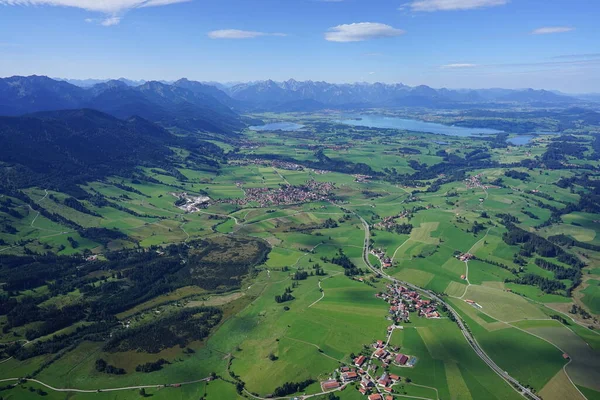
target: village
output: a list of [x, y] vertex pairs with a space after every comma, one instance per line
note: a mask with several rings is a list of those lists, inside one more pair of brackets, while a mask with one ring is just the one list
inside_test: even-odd
[[437, 304], [428, 299], [422, 299], [419, 293], [399, 284], [387, 284], [388, 293], [376, 293], [376, 297], [383, 299], [390, 304], [389, 312], [390, 316], [388, 318], [397, 324], [409, 321], [409, 312], [417, 312], [419, 316], [427, 318], [440, 318], [440, 314], [437, 310]]
[[[286, 185], [276, 189], [266, 188], [242, 188], [245, 194], [244, 198], [220, 200], [224, 203], [234, 204], [240, 206], [244, 206], [250, 203], [257, 203], [261, 207], [288, 205], [296, 204], [315, 201], [324, 201], [330, 199], [331, 194], [335, 186], [333, 182], [318, 182], [314, 180], [309, 180], [303, 185]], [[242, 187], [242, 184], [237, 185]]]
[[419, 293], [400, 284], [388, 284], [386, 292], [376, 293], [376, 297], [385, 301], [390, 305], [387, 317], [393, 324], [387, 327], [386, 340], [377, 340], [363, 350], [361, 354], [352, 356], [352, 365], [343, 365], [334, 371], [330, 379], [321, 382], [321, 388], [324, 392], [334, 390], [343, 390], [349, 385], [355, 383], [358, 391], [370, 400], [389, 400], [394, 398], [395, 386], [411, 382], [410, 378], [390, 372], [390, 366], [395, 369], [406, 368], [407, 372], [414, 367], [418, 360], [416, 356], [403, 353], [400, 347], [390, 345], [391, 338], [395, 330], [403, 330], [404, 326], [400, 324], [410, 322], [410, 312], [416, 312], [420, 317], [429, 318], [440, 318], [436, 303], [428, 299], [422, 299]]
[[402, 326], [393, 325], [389, 327], [386, 341], [378, 340], [370, 346], [369, 350], [353, 358], [353, 365], [344, 365], [333, 372], [332, 378], [321, 382], [321, 388], [324, 392], [339, 389], [343, 390], [346, 386], [355, 382], [358, 391], [363, 395], [368, 396], [368, 400], [388, 400], [393, 398], [394, 386], [403, 382], [410, 383], [410, 378], [403, 378], [399, 375], [388, 372], [389, 366], [393, 365], [399, 368], [412, 368], [417, 361], [416, 357], [400, 353], [397, 347], [390, 348], [389, 343], [392, 334], [395, 329], [403, 329]]
[[375, 249], [371, 249], [370, 252], [373, 255], [378, 259], [381, 265], [381, 268], [388, 268], [392, 267], [392, 259], [388, 256], [386, 255], [385, 251], [379, 248]]
[[375, 224], [374, 227], [378, 229], [387, 230], [392, 230], [397, 224], [396, 219], [401, 218], [405, 218], [411, 215], [413, 213], [410, 211], [405, 209], [401, 212], [395, 215], [384, 217], [382, 221]]

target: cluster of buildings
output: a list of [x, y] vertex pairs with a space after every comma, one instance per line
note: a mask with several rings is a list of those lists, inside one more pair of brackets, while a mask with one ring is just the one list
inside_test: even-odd
[[[334, 374], [334, 378], [321, 382], [321, 387], [324, 392], [337, 389], [342, 390], [350, 383], [357, 382], [357, 391], [371, 399], [377, 399], [386, 400], [392, 396], [394, 385], [401, 382], [402, 378], [398, 375], [387, 371], [388, 367], [392, 364], [398, 367], [413, 367], [417, 360], [415, 357], [399, 353], [399, 348], [390, 348], [388, 344], [392, 334], [395, 329], [402, 329], [401, 326], [392, 325], [388, 328], [387, 337], [387, 342], [379, 340], [372, 344], [373, 352], [369, 355], [362, 354], [355, 357], [350, 366], [341, 366]], [[380, 375], [375, 374], [381, 365], [382, 371]]]
[[305, 169], [302, 165], [290, 162], [277, 160], [268, 160], [256, 158], [254, 159], [244, 159], [230, 160], [230, 164], [241, 165], [251, 165], [270, 166], [282, 169], [296, 171], [302, 171]]
[[333, 182], [318, 182], [313, 180], [309, 180], [303, 185], [287, 185], [276, 189], [268, 188], [244, 188], [245, 198], [236, 199], [229, 199], [221, 201], [223, 202], [243, 206], [253, 202], [258, 203], [260, 207], [287, 205], [316, 201], [328, 200], [335, 186]]
[[302, 171], [305, 169], [302, 165], [290, 162], [284, 161], [275, 160], [272, 164], [273, 167], [286, 170], [297, 171]]
[[389, 312], [391, 321], [392, 319], [396, 324], [405, 321], [409, 321], [409, 312], [418, 312], [418, 315], [428, 318], [440, 318], [440, 314], [437, 310], [437, 305], [429, 299], [422, 299], [419, 293], [404, 286], [397, 284], [391, 284], [387, 286], [389, 292], [376, 294], [376, 296], [384, 300], [390, 304]]
[[465, 182], [467, 189], [477, 188], [488, 189], [488, 187], [482, 184], [481, 181], [481, 174], [476, 174], [476, 175], [469, 177], [465, 179]]
[[392, 259], [386, 255], [384, 251], [382, 249], [376, 248], [378, 249], [373, 249], [369, 252], [372, 254], [378, 259], [380, 263], [382, 268], [388, 268], [392, 267]]
[[456, 256], [461, 261], [463, 262], [468, 261], [474, 258], [474, 255], [470, 253], [464, 253]]
[[354, 179], [354, 182], [360, 183], [364, 183], [369, 182], [369, 181], [372, 177], [373, 176], [358, 174], [357, 174], [352, 176], [356, 179]]
[[402, 212], [396, 215], [385, 217], [384, 217], [382, 221], [375, 224], [374, 227], [378, 229], [389, 230], [393, 229], [397, 224], [395, 220], [398, 218], [403, 218], [408, 217], [411, 213], [411, 212], [407, 210], [403, 210]]
[[176, 203], [176, 207], [188, 213], [192, 213], [200, 211], [202, 209], [207, 208], [210, 204], [210, 198], [206, 196], [193, 196], [188, 194], [184, 192], [178, 193], [169, 193], [178, 199]]

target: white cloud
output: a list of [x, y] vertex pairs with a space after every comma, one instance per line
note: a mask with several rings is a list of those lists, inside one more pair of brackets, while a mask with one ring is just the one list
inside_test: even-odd
[[209, 38], [214, 39], [250, 39], [265, 36], [287, 36], [283, 33], [272, 33], [253, 31], [249, 31], [233, 29], [225, 29], [223, 30], [218, 30], [212, 31], [207, 34]]
[[531, 32], [531, 34], [538, 35], [545, 34], [562, 33], [566, 32], [573, 31], [575, 28], [563, 26], [556, 26], [552, 27], [543, 27], [536, 29]]
[[507, 4], [510, 0], [416, 0], [409, 3], [410, 8], [414, 11], [428, 12], [441, 11], [464, 10], [474, 9], [488, 7], [498, 6]]
[[[123, 14], [132, 9], [138, 8], [149, 7], [164, 6], [172, 4], [187, 2], [193, 0], [0, 0], [0, 5], [23, 6], [57, 6], [78, 8], [93, 12], [97, 12], [106, 14], [106, 18], [102, 20], [101, 24], [105, 26], [111, 26], [119, 23]], [[86, 22], [92, 19], [88, 18]]]
[[477, 67], [477, 64], [463, 63], [452, 63], [454, 64], [450, 64], [442, 65], [441, 68], [446, 69], [453, 69], [468, 68], [472, 68]]
[[360, 23], [356, 23], [339, 25], [331, 28], [325, 34], [325, 38], [327, 41], [338, 42], [354, 42], [380, 38], [400, 36], [406, 32], [400, 29], [394, 28], [388, 25], [380, 23], [362, 22]]
[[101, 25], [106, 26], [111, 26], [119, 24], [119, 23], [121, 19], [122, 18], [116, 15], [112, 15], [112, 16], [105, 18], [101, 23]]

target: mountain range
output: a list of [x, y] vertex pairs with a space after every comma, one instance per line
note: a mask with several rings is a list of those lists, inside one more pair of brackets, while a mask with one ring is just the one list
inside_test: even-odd
[[[197, 82], [184, 78], [174, 82], [160, 82], [211, 95], [229, 107], [243, 111], [252, 110], [287, 111], [309, 111], [328, 108], [395, 107], [477, 108], [488, 104], [496, 104], [508, 106], [512, 104], [530, 104], [537, 105], [570, 104], [586, 101], [598, 101], [597, 97], [584, 95], [578, 96], [571, 96], [555, 91], [527, 89], [448, 89], [444, 88], [436, 89], [423, 85], [412, 87], [404, 84], [368, 83], [337, 84], [324, 82], [287, 80], [282, 82], [270, 80], [239, 83]], [[146, 81], [130, 81], [120, 77], [119, 81], [134, 87]], [[79, 86], [93, 87], [86, 83]]]
[[341, 109], [413, 107], [449, 109], [474, 109], [494, 106], [499, 108], [520, 105], [540, 106], [573, 105], [593, 102], [593, 98], [581, 99], [550, 91], [529, 89], [519, 90], [499, 89], [455, 90], [443, 88], [436, 89], [423, 85], [413, 87], [402, 84], [368, 83], [338, 84], [308, 81], [301, 82], [291, 79], [280, 83], [271, 80], [225, 85], [212, 82], [198, 82], [183, 78], [171, 83], [155, 81], [139, 82], [124, 79], [101, 81], [91, 80], [79, 81], [81, 86], [43, 76], [15, 76], [0, 79], [0, 115], [19, 115], [43, 111], [89, 108], [101, 111], [122, 119], [137, 116], [159, 123], [164, 127], [175, 127], [189, 131], [201, 131], [225, 134], [231, 134], [244, 128], [250, 121], [239, 113], [257, 111], [296, 112], [308, 112], [326, 109]]
[[119, 118], [138, 116], [160, 124], [166, 127], [176, 127], [187, 130], [228, 134], [242, 129], [245, 125], [242, 118], [231, 107], [219, 101], [213, 94], [232, 101], [226, 94], [211, 86], [198, 84], [189, 89], [174, 84], [170, 85], [156, 81], [146, 82], [137, 86], [132, 86], [121, 80], [113, 80], [97, 83], [90, 87], [84, 88], [62, 81], [55, 80], [44, 76], [15, 76], [0, 79], [0, 115], [13, 116], [43, 111], [89, 108], [104, 112]]
[[308, 111], [320, 108], [404, 107], [447, 108], [475, 108], [490, 104], [508, 105], [515, 104], [550, 105], [579, 103], [580, 99], [545, 90], [526, 89], [522, 90], [496, 89], [461, 90], [435, 89], [425, 85], [413, 87], [402, 84], [368, 83], [338, 84], [308, 81], [301, 82], [292, 79], [282, 82], [277, 82], [270, 80], [240, 84], [220, 88], [234, 99], [260, 109], [275, 109], [279, 111], [301, 111], [302, 107], [306, 107]]

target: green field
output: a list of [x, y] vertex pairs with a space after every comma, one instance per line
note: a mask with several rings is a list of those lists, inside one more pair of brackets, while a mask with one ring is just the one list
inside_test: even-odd
[[[29, 344], [0, 347], [0, 380], [30, 376], [54, 387], [91, 390], [147, 385], [146, 394], [155, 399], [231, 399], [252, 397], [240, 388], [264, 398], [287, 383], [316, 380], [302, 391], [312, 395], [320, 392], [319, 381], [329, 379], [340, 365], [352, 363], [351, 354], [370, 353], [373, 341], [385, 339], [390, 322], [389, 304], [375, 296], [388, 290], [377, 257], [368, 255], [375, 272], [363, 260], [366, 233], [361, 218], [369, 225], [368, 250], [381, 249], [393, 266], [382, 271], [392, 277], [437, 293], [457, 311], [481, 347], [502, 369], [546, 399], [581, 398], [578, 389], [589, 399], [600, 397], [600, 324], [600, 234], [593, 194], [595, 178], [589, 127], [567, 129], [586, 146], [586, 161], [564, 156], [569, 168], [547, 168], [537, 163], [554, 139], [539, 136], [526, 147], [503, 147], [487, 136], [462, 138], [413, 132], [341, 126], [332, 113], [249, 114], [264, 121], [294, 121], [306, 126], [301, 132], [242, 131], [238, 137], [209, 136], [207, 140], [228, 152], [203, 169], [190, 160], [190, 150], [174, 146], [173, 165], [156, 168], [140, 166], [129, 176], [109, 176], [78, 185], [79, 196], [40, 185], [0, 196], [0, 310], [0, 343]], [[441, 306], [441, 319], [426, 319], [411, 311], [410, 320], [394, 331], [389, 344], [418, 359], [414, 367], [389, 366], [389, 371], [404, 378], [393, 390], [398, 398], [449, 399], [515, 399], [521, 396], [480, 359]], [[59, 393], [31, 381], [0, 390], [0, 399], [35, 399], [43, 389], [48, 399], [138, 399], [139, 389], [91, 393]], [[219, 319], [199, 340], [184, 340], [186, 331], [165, 332], [163, 322], [189, 308], [205, 306], [219, 309]], [[107, 343], [138, 328], [159, 343], [177, 337], [158, 350], [110, 348]], [[314, 200], [289, 195], [315, 182], [332, 183], [329, 194]], [[182, 191], [191, 196], [209, 196], [210, 202], [191, 213], [175, 205]], [[354, 383], [337, 394], [341, 399], [363, 400]], [[99, 358], [126, 372], [115, 375], [97, 368]], [[254, 261], [241, 241], [265, 245]], [[53, 260], [64, 269], [47, 270], [46, 252], [66, 257]], [[144, 364], [164, 359], [166, 363], [153, 372], [142, 372]], [[451, 116], [435, 112], [426, 115], [434, 121], [454, 121]], [[65, 322], [56, 315], [63, 310], [78, 317]], [[557, 234], [575, 242], [553, 245]], [[467, 252], [475, 257], [466, 263], [458, 258]], [[196, 383], [214, 373], [218, 380]], [[101, 332], [79, 334], [92, 326]], [[472, 157], [484, 152], [482, 164]], [[163, 386], [194, 381], [180, 387]], [[83, 260], [93, 254], [98, 261]], [[48, 329], [47, 321], [59, 321]]]

